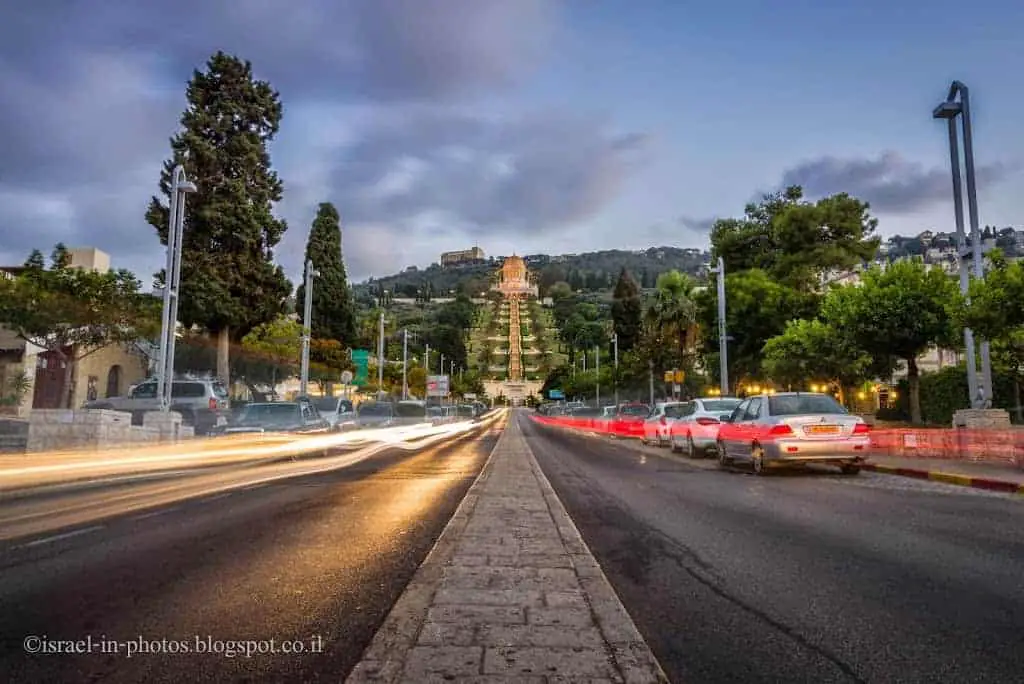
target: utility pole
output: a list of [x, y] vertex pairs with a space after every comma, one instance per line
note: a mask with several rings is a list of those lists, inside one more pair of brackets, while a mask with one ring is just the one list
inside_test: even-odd
[[596, 406], [600, 408], [600, 345], [595, 345], [595, 359], [597, 380], [596, 383]]
[[654, 377], [654, 364], [653, 360], [649, 360], [649, 405], [653, 408], [655, 402]]
[[402, 397], [403, 401], [408, 399], [408, 381], [407, 377], [408, 365], [408, 329], [403, 329], [403, 380]]
[[320, 274], [313, 269], [312, 259], [307, 259], [305, 264], [304, 303], [303, 329], [300, 374], [300, 396], [308, 396], [308, 389], [310, 358], [312, 302], [313, 278]]
[[425, 347], [424, 360], [424, 367], [426, 374], [430, 375], [430, 345], [426, 343]]
[[619, 376], [618, 378], [619, 366], [618, 343], [617, 333], [613, 333], [612, 340], [613, 344], [614, 356], [614, 403], [617, 408], [619, 402], [618, 384]]
[[385, 332], [385, 319], [384, 312], [381, 311], [379, 319], [379, 333], [378, 356], [378, 398], [382, 395], [383, 391], [385, 344], [384, 336]]
[[718, 325], [720, 356], [720, 373], [721, 377], [720, 384], [721, 396], [728, 396], [729, 392], [728, 363], [728, 341], [726, 323], [726, 302], [724, 258], [718, 257], [716, 270], [717, 278]]

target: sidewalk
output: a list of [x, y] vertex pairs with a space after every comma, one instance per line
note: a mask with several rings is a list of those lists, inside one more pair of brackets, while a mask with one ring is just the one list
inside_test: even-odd
[[1013, 466], [996, 462], [972, 461], [964, 459], [945, 459], [901, 457], [871, 454], [864, 469], [871, 471], [937, 481], [989, 490], [1024, 494], [1024, 471]]
[[353, 684], [365, 682], [537, 682], [562, 681], [666, 683], [664, 674], [540, 469], [523, 436], [514, 411], [489, 460], [435, 546], [405, 590], [347, 681]]

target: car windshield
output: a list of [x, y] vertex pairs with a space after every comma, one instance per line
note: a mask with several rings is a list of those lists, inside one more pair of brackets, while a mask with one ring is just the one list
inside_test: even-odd
[[621, 407], [619, 412], [624, 415], [632, 416], [647, 417], [651, 411], [647, 405], [639, 404], [634, 405], [628, 405]]
[[425, 407], [415, 403], [398, 403], [395, 407], [395, 415], [399, 417], [421, 417], [425, 415]]
[[390, 416], [392, 413], [392, 409], [390, 405], [381, 403], [365, 403], [359, 406], [358, 411], [358, 416], [377, 417]]
[[742, 401], [738, 399], [722, 399], [718, 400], [705, 400], [702, 402], [705, 410], [709, 412], [724, 412], [731, 411], [737, 407]]
[[317, 409], [322, 413], [332, 413], [336, 411], [338, 406], [338, 400], [334, 397], [320, 397], [314, 402]]
[[227, 387], [221, 382], [212, 382], [211, 385], [214, 395], [220, 399], [226, 399], [230, 396]]
[[848, 412], [834, 399], [826, 395], [818, 394], [802, 394], [798, 395], [769, 396], [769, 414], [773, 416], [789, 416], [823, 414], [844, 414]]
[[283, 403], [266, 403], [264, 404], [250, 404], [244, 409], [235, 422], [240, 426], [276, 426], [291, 425], [298, 422], [299, 413], [297, 404]]

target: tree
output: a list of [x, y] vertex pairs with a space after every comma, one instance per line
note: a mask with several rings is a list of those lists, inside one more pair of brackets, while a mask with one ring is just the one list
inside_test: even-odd
[[898, 261], [883, 269], [873, 268], [864, 273], [861, 284], [835, 288], [825, 297], [821, 311], [823, 321], [841, 332], [873, 358], [899, 357], [907, 364], [908, 396], [912, 423], [921, 423], [919, 371], [916, 358], [933, 346], [954, 346], [956, 309], [959, 299], [955, 282], [939, 269], [930, 269], [920, 261]]
[[[230, 381], [229, 354], [231, 339], [239, 340], [249, 331], [283, 313], [292, 288], [280, 266], [273, 264], [273, 251], [288, 226], [273, 215], [272, 208], [282, 197], [282, 183], [270, 166], [268, 146], [278, 131], [282, 116], [280, 97], [267, 82], [255, 80], [250, 63], [218, 51], [207, 63], [205, 73], [195, 71], [187, 89], [188, 107], [181, 117], [182, 131], [171, 140], [172, 157], [164, 163], [159, 185], [164, 198], [170, 196], [172, 170], [181, 163], [188, 177], [196, 183], [198, 190], [188, 196], [182, 256], [179, 320], [187, 327], [200, 326], [218, 338], [217, 373], [226, 382]], [[167, 244], [169, 209], [159, 198], [153, 196], [145, 219], [156, 229], [163, 244]]]
[[[339, 215], [332, 203], [321, 203], [311, 229], [306, 248], [305, 257], [320, 274], [313, 279], [311, 328], [313, 338], [336, 340], [347, 345], [352, 345], [357, 333], [353, 301], [349, 287], [342, 255], [342, 234]], [[297, 289], [296, 298], [301, 320], [304, 312], [305, 286], [304, 281]]]
[[[730, 373], [734, 386], [745, 378], [751, 379], [760, 377], [764, 344], [770, 339], [783, 333], [787, 322], [792, 319], [817, 317], [820, 299], [817, 295], [800, 291], [777, 282], [765, 271], [754, 269], [726, 275], [726, 323], [728, 338], [728, 356]], [[716, 288], [708, 288], [695, 296], [697, 308], [697, 321], [702, 332], [701, 349], [705, 367], [715, 376], [718, 372], [717, 356], [719, 348], [717, 294]]]
[[62, 406], [72, 409], [74, 373], [77, 363], [89, 355], [109, 346], [157, 336], [159, 317], [156, 299], [139, 292], [141, 284], [130, 272], [123, 270], [102, 272], [71, 267], [67, 249], [59, 243], [52, 252], [51, 267], [47, 269], [40, 253], [35, 250], [26, 262], [24, 272], [12, 278], [0, 278], [0, 322], [24, 340], [55, 354], [64, 365]]
[[807, 320], [799, 319], [788, 322], [782, 334], [768, 340], [764, 347], [763, 369], [770, 378], [781, 383], [799, 386], [815, 378], [827, 379], [830, 384], [837, 385], [845, 398], [847, 389], [866, 379], [871, 362], [871, 357], [854, 344], [848, 335], [818, 319]]
[[813, 202], [804, 201], [802, 187], [792, 185], [782, 192], [765, 196], [760, 203], [747, 205], [742, 219], [724, 219], [716, 221], [710, 234], [713, 257], [723, 257], [726, 274], [755, 269], [763, 270], [772, 278], [793, 288], [804, 290], [816, 290], [822, 272], [832, 269], [846, 269], [872, 259], [877, 252], [880, 240], [872, 235], [878, 222], [869, 215], [869, 204], [842, 193]]
[[656, 328], [659, 336], [668, 341], [675, 349], [676, 365], [690, 366], [690, 351], [696, 324], [696, 306], [691, 296], [693, 289], [693, 282], [689, 277], [677, 271], [669, 271], [658, 277], [655, 298], [647, 312], [648, 321]]
[[270, 322], [258, 326], [249, 332], [242, 340], [242, 349], [253, 357], [252, 361], [263, 360], [271, 365], [270, 384], [275, 388], [278, 382], [296, 374], [300, 360], [302, 328], [295, 320], [282, 316]]
[[638, 284], [626, 268], [621, 269], [613, 294], [613, 301], [611, 311], [614, 329], [618, 342], [619, 349], [624, 352], [628, 352], [636, 346], [642, 331], [643, 305]]

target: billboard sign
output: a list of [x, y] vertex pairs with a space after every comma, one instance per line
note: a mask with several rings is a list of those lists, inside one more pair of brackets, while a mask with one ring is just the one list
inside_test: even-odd
[[355, 367], [355, 373], [351, 383], [357, 386], [362, 386], [368, 384], [368, 376], [369, 350], [357, 349], [353, 349], [351, 353], [353, 363]]
[[548, 395], [549, 399], [556, 400], [561, 400], [565, 398], [563, 390], [558, 389], [552, 389], [548, 391]]
[[444, 397], [449, 395], [449, 376], [445, 375], [432, 375], [427, 377], [426, 382], [426, 395], [429, 397]]

